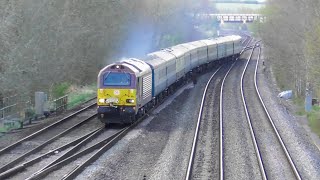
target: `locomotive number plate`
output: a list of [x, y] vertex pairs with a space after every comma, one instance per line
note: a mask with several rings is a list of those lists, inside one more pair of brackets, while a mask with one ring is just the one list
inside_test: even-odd
[[116, 98], [108, 98], [107, 100], [106, 98], [106, 103], [117, 103], [120, 101]]

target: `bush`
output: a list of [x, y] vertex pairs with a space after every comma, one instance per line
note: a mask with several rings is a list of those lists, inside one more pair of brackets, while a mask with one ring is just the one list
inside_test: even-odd
[[311, 128], [313, 132], [315, 132], [320, 138], [320, 114], [319, 107], [314, 107], [312, 111], [309, 113], [307, 115], [309, 123], [309, 125]]
[[71, 91], [68, 95], [68, 109], [71, 109], [95, 96], [96, 96], [96, 89], [97, 91], [96, 85], [92, 85], [88, 86], [80, 87], [72, 86], [70, 87], [70, 91]]
[[52, 94], [54, 98], [58, 98], [63, 96], [67, 94], [68, 92], [69, 87], [70, 89], [70, 83], [66, 82], [64, 82], [60, 84], [55, 84], [57, 85], [53, 86], [52, 90]]

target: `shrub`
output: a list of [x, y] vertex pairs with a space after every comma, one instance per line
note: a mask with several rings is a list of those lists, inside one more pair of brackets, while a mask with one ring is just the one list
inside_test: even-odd
[[70, 83], [66, 82], [62, 82], [64, 83], [57, 84], [53, 86], [52, 90], [52, 94], [54, 98], [58, 98], [63, 96], [67, 94], [68, 92], [69, 86], [70, 88]]

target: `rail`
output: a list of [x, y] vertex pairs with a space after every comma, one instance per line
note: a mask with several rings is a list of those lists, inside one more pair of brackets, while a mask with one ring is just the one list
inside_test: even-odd
[[258, 161], [259, 166], [261, 174], [262, 174], [262, 178], [265, 180], [267, 180], [267, 178], [263, 163], [259, 147], [258, 146], [256, 137], [254, 132], [249, 114], [247, 107], [247, 105], [245, 99], [243, 87], [243, 82], [244, 76], [248, 66], [249, 62], [251, 59], [255, 48], [253, 48], [249, 57], [246, 64], [241, 76], [240, 85], [241, 88], [240, 88], [242, 100], [245, 111], [246, 116], [248, 125], [249, 127], [252, 140], [252, 141], [254, 145], [255, 150]]
[[[219, 122], [220, 130], [220, 138], [219, 136], [220, 142], [219, 144], [220, 148], [219, 160], [220, 162], [220, 180], [223, 180], [224, 178], [224, 164], [223, 147], [223, 89], [225, 80], [231, 70], [235, 64], [236, 62], [239, 58], [238, 57], [234, 63], [233, 63], [231, 67], [228, 71], [223, 79], [221, 87], [220, 96], [220, 124]], [[250, 36], [246, 45], [240, 53], [240, 56], [244, 51], [244, 49], [248, 47], [252, 39]]]
[[205, 100], [205, 98], [209, 85], [211, 82], [213, 78], [216, 74], [221, 68], [221, 65], [213, 74], [210, 78], [205, 87], [204, 93], [203, 94], [198, 117], [197, 124], [193, 140], [193, 143], [190, 155], [190, 157], [186, 174], [186, 178], [184, 179], [188, 180], [190, 179], [192, 166], [194, 158], [195, 151], [197, 143], [198, 135], [199, 130], [202, 116], [203, 108]]
[[268, 116], [269, 121], [272, 126], [273, 129], [280, 143], [283, 150], [284, 151], [287, 158], [293, 171], [295, 175], [298, 180], [301, 180], [301, 177], [292, 159], [290, 154], [287, 149], [279, 133], [267, 108], [261, 96], [257, 83], [257, 71], [260, 58], [261, 48], [260, 46], [259, 51], [259, 53], [257, 62], [255, 71], [254, 80], [256, 92], [263, 107], [267, 116]]

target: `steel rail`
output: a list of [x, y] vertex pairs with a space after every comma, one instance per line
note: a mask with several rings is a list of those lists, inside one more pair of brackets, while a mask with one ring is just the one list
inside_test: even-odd
[[212, 75], [208, 81], [205, 87], [202, 98], [200, 107], [199, 112], [196, 129], [195, 130], [194, 138], [193, 139], [193, 143], [190, 155], [188, 166], [185, 179], [188, 180], [190, 179], [191, 171], [191, 170], [193, 163], [195, 152], [196, 147], [198, 138], [198, 134], [202, 117], [202, 115], [205, 99], [206, 95], [209, 85], [211, 82], [213, 78], [216, 74], [221, 68], [223, 66], [220, 66]]
[[247, 62], [241, 76], [240, 87], [241, 95], [244, 108], [245, 114], [246, 114], [247, 122], [249, 127], [252, 140], [252, 141], [254, 145], [255, 150], [261, 174], [263, 179], [266, 180], [267, 180], [267, 178], [265, 170], [263, 163], [262, 157], [261, 156], [259, 147], [257, 143], [257, 139], [256, 139], [254, 131], [252, 125], [247, 106], [245, 99], [243, 88], [243, 81], [245, 73], [247, 69], [249, 63], [252, 57], [253, 53], [255, 49], [256, 48], [253, 48], [249, 57], [248, 58]]
[[35, 158], [28, 161], [12, 168], [0, 174], [0, 179], [8, 178], [8, 177], [12, 176], [12, 175], [22, 171], [34, 164], [42, 160], [43, 159], [47, 158], [52, 155], [54, 155], [57, 153], [55, 152], [60, 152], [72, 146], [76, 146], [79, 144], [80, 144], [89, 137], [95, 134], [101, 130], [101, 128], [98, 128], [80, 137], [79, 138], [64, 145], [48, 152]]
[[248, 36], [249, 38], [247, 43], [240, 53], [240, 55], [246, 50], [247, 50], [248, 47], [252, 39], [250, 36]]
[[39, 151], [47, 145], [59, 138], [68, 133], [74, 129], [78, 127], [88, 121], [95, 117], [97, 115], [96, 113], [94, 114], [69, 128], [51, 138], [40, 145], [34, 148], [23, 154], [14, 160], [8, 163], [0, 168], [0, 172], [2, 172], [6, 171], [10, 168], [12, 167], [19, 162], [23, 160], [23, 159], [37, 151]]
[[84, 145], [91, 140], [96, 136], [100, 134], [105, 129], [104, 125], [103, 127], [98, 128], [98, 130], [95, 130], [95, 132], [91, 134], [91, 135], [87, 137], [79, 143], [73, 147], [65, 153], [60, 157], [47, 165], [48, 166], [43, 167], [40, 171], [42, 171], [47, 168], [48, 168], [54, 164], [55, 164], [65, 159], [69, 156], [73, 155], [74, 154]]
[[290, 155], [290, 154], [287, 149], [276, 127], [271, 116], [270, 115], [262, 98], [257, 84], [257, 71], [260, 58], [261, 48], [260, 46], [259, 51], [259, 53], [257, 62], [255, 71], [254, 80], [256, 92], [262, 105], [264, 109], [266, 114], [267, 114], [269, 121], [273, 128], [274, 132], [275, 132], [277, 137], [286, 156], [295, 175], [298, 180], [301, 180], [301, 177]]
[[[69, 157], [58, 162], [51, 164], [48, 168], [44, 169], [41, 170], [35, 173], [26, 180], [29, 180], [40, 179], [45, 176], [51, 172], [61, 168], [62, 166], [67, 164], [82, 156], [89, 154], [87, 153], [93, 153], [91, 152], [95, 150], [99, 150], [95, 153], [88, 159], [83, 163], [82, 164], [77, 166], [77, 167], [67, 174], [63, 176], [63, 179], [72, 179], [82, 172], [82, 170], [86, 168], [88, 165], [96, 160], [104, 153], [108, 150], [122, 138], [133, 128], [149, 115], [147, 112], [146, 114], [141, 117], [131, 125], [122, 129], [105, 139]], [[149, 112], [151, 112], [160, 105], [163, 103], [159, 103], [159, 104], [152, 108]], [[162, 101], [165, 101], [169, 96], [168, 96]]]
[[[122, 138], [133, 128], [139, 123], [146, 117], [150, 115], [146, 114], [145, 115], [138, 119], [135, 123], [130, 126], [126, 128], [117, 135], [109, 142], [107, 143], [101, 148], [93, 155], [80, 165], [77, 166], [77, 167], [67, 174], [63, 176], [62, 180], [69, 180], [73, 179], [78, 175], [80, 174], [83, 169], [84, 169], [90, 164], [96, 160], [104, 153], [108, 150], [117, 142]], [[152, 108], [149, 112], [151, 112], [155, 109], [160, 105], [163, 103], [161, 103], [156, 106]], [[162, 101], [164, 102], [170, 96], [168, 96]], [[218, 71], [217, 69], [216, 73]]]
[[[237, 58], [228, 71], [223, 79], [220, 92], [220, 121], [219, 126], [220, 130], [220, 134], [219, 136], [220, 140], [219, 144], [220, 148], [219, 154], [220, 170], [220, 180], [223, 180], [224, 178], [224, 162], [223, 157], [224, 159], [223, 152], [223, 91], [224, 83], [228, 75], [235, 64], [239, 58]], [[244, 50], [250, 43], [252, 39], [250, 36], [248, 42], [246, 45], [240, 53], [240, 56], [244, 51]]]
[[50, 125], [41, 129], [34, 133], [33, 133], [30, 135], [8, 146], [7, 147], [0, 150], [0, 155], [1, 155], [7, 152], [13, 148], [30, 139], [35, 137], [40, 134], [58, 125], [82, 112], [96, 105], [96, 103], [94, 103], [77, 111], [65, 117]]
[[224, 83], [225, 81], [232, 68], [233, 68], [235, 64], [239, 58], [237, 58], [236, 61], [235, 61], [227, 72], [222, 81], [220, 93], [220, 118], [219, 127], [220, 131], [219, 136], [219, 146], [220, 148], [219, 153], [220, 171], [220, 180], [223, 180], [224, 178], [224, 164], [223, 157], [224, 159], [223, 152], [223, 93], [224, 87], [223, 89]]
[[69, 180], [73, 179], [77, 176], [89, 165], [93, 162], [97, 160], [100, 156], [112, 147], [120, 140], [133, 128], [137, 125], [139, 121], [136, 121], [134, 124], [128, 127], [127, 127], [120, 132], [111, 140], [102, 147], [84, 162], [76, 167], [75, 169], [63, 176], [62, 180]]
[[41, 179], [51, 172], [61, 168], [62, 167], [67, 164], [83, 156], [89, 154], [87, 153], [92, 153], [92, 151], [94, 151], [100, 148], [106, 144], [107, 144], [120, 134], [122, 132], [129, 127], [126, 127], [116, 132], [110, 136], [98, 142], [93, 145], [74, 154], [65, 159], [54, 164], [53, 164], [47, 168], [36, 172], [28, 178], [26, 178], [27, 180], [40, 179]]

